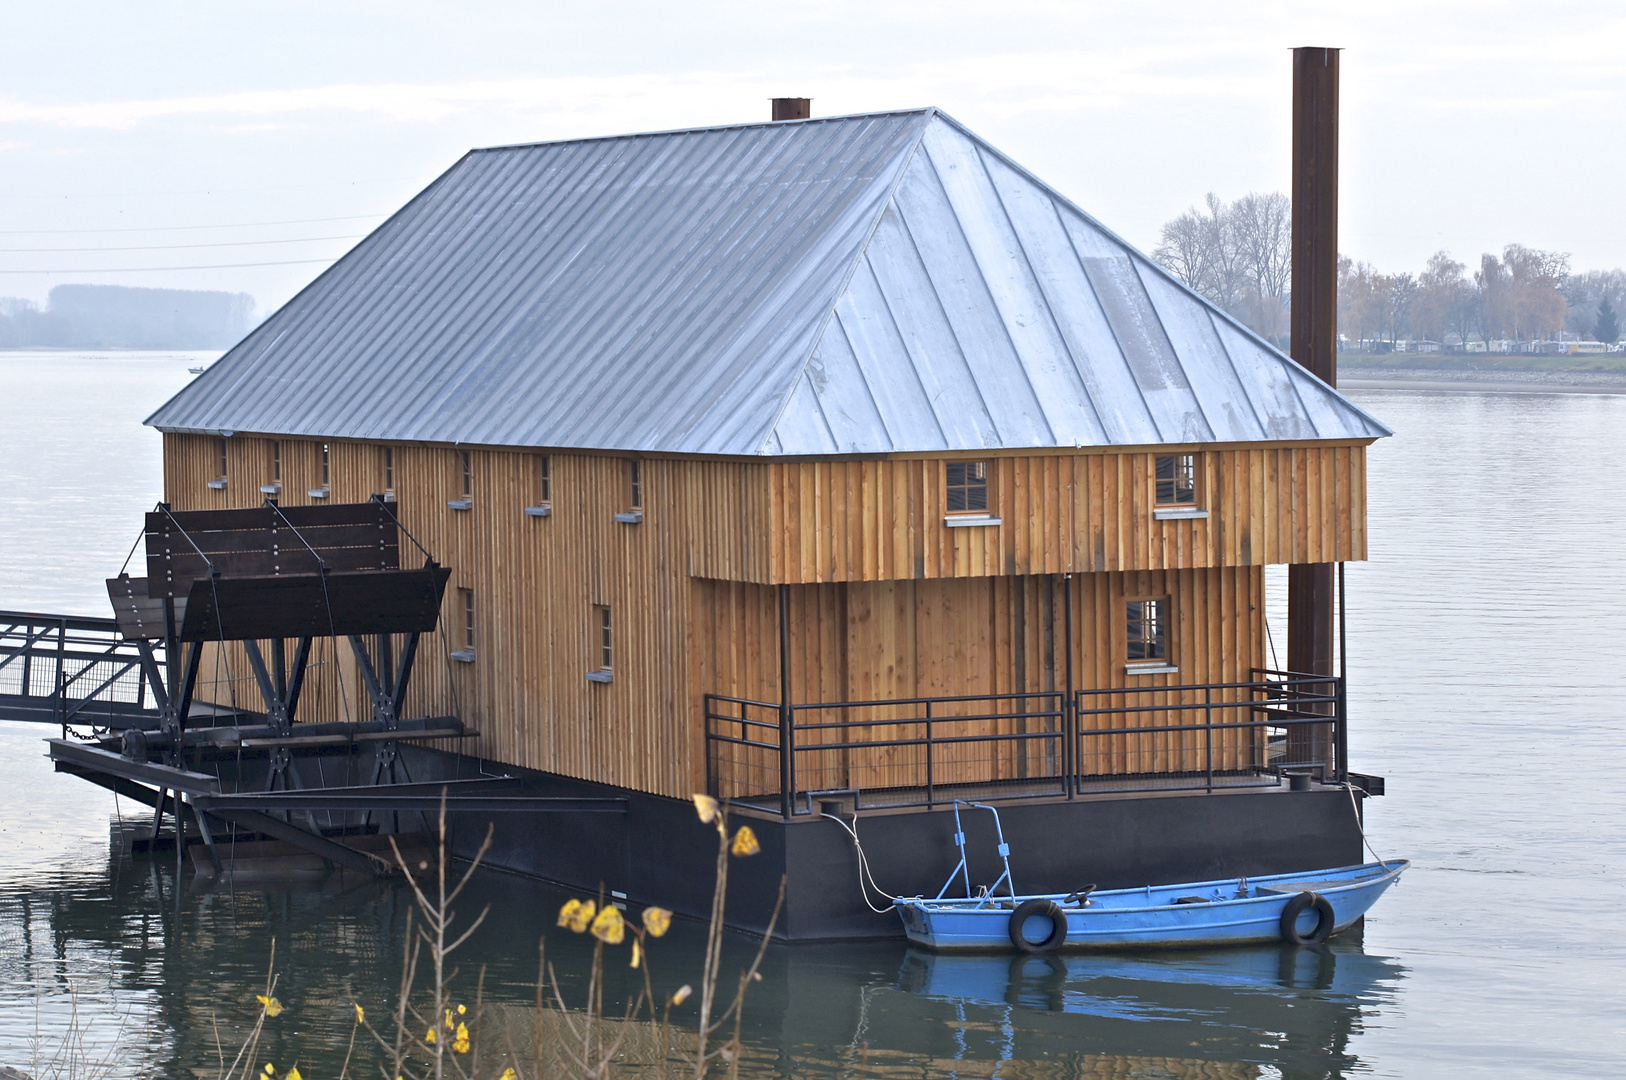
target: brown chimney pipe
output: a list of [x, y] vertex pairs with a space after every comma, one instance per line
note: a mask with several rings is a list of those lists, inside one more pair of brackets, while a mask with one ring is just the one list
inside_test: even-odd
[[810, 115], [811, 99], [805, 98], [772, 98], [772, 120], [776, 122], [780, 121], [808, 119]]
[[[1304, 47], [1294, 49], [1290, 349], [1292, 358], [1330, 386], [1337, 386], [1337, 209], [1339, 50], [1334, 48]], [[1293, 672], [1330, 677], [1334, 670], [1334, 563], [1315, 563], [1289, 566], [1288, 667]], [[1328, 780], [1344, 766], [1333, 759], [1329, 727], [1321, 725], [1290, 727], [1288, 757], [1295, 762], [1325, 762], [1329, 767]]]

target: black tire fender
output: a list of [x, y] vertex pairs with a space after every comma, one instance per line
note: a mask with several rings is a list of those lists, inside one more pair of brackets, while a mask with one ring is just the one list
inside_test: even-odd
[[[1330, 937], [1335, 925], [1335, 912], [1329, 900], [1314, 891], [1305, 890], [1298, 893], [1286, 902], [1280, 920], [1280, 934], [1284, 941], [1298, 945], [1323, 943]], [[1306, 910], [1313, 908], [1319, 919], [1309, 935], [1301, 935], [1297, 929], [1298, 918]]]
[[[1065, 941], [1068, 930], [1066, 913], [1055, 901], [1045, 898], [1031, 898], [1018, 905], [1012, 913], [1009, 922], [1009, 936], [1014, 946], [1020, 951], [1026, 953], [1040, 953], [1056, 951]], [[1053, 929], [1051, 935], [1042, 942], [1029, 942], [1021, 932], [1028, 918], [1041, 915], [1051, 918]]]

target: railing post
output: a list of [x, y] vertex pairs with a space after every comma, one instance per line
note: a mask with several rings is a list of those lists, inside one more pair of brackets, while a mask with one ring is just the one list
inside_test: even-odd
[[1213, 789], [1212, 700], [1212, 687], [1205, 686], [1204, 690], [1205, 702], [1205, 733], [1206, 755], [1206, 791], [1211, 794]]
[[1335, 707], [1337, 713], [1335, 734], [1337, 759], [1336, 776], [1340, 784], [1347, 784], [1348, 778], [1347, 687], [1347, 606], [1345, 582], [1345, 562], [1338, 562], [1337, 578], [1338, 635], [1339, 639], [1338, 678], [1335, 691], [1337, 699]]
[[926, 774], [927, 800], [928, 810], [934, 807], [934, 770], [932, 704], [928, 699], [925, 704], [926, 714], [925, 720], [926, 726]]
[[1345, 785], [1348, 781], [1348, 772], [1347, 761], [1348, 755], [1347, 700], [1346, 677], [1340, 674], [1335, 683], [1336, 709], [1335, 730], [1337, 762], [1336, 777], [1338, 783]]
[[22, 637], [23, 642], [22, 667], [22, 686], [21, 693], [23, 697], [32, 696], [31, 687], [31, 682], [33, 651], [33, 627], [31, 623], [25, 623]]
[[790, 820], [793, 814], [795, 774], [794, 765], [794, 710], [791, 693], [789, 635], [789, 600], [788, 585], [782, 583], [778, 589], [779, 617], [781, 694], [780, 719], [780, 759], [781, 813], [784, 820]]
[[56, 715], [60, 722], [62, 730], [61, 736], [65, 741], [68, 737], [66, 720], [67, 714], [64, 697], [66, 680], [65, 675], [66, 643], [66, 619], [58, 621], [58, 632], [56, 671], [55, 709]]
[[715, 798], [717, 794], [713, 756], [712, 720], [713, 700], [709, 693], [703, 696], [703, 719], [706, 793]]
[[1078, 761], [1078, 725], [1079, 721], [1074, 682], [1073, 655], [1073, 611], [1071, 586], [1072, 574], [1064, 574], [1063, 578], [1064, 616], [1065, 694], [1062, 707], [1063, 743], [1062, 752], [1066, 799], [1074, 799], [1078, 783], [1078, 775], [1075, 767]]

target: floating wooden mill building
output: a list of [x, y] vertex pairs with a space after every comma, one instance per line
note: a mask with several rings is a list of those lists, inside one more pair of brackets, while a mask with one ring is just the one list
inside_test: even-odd
[[[766, 850], [738, 868], [730, 918], [748, 928], [765, 920], [781, 875], [789, 881], [783, 932], [793, 939], [896, 933], [864, 904], [849, 823], [856, 819], [876, 885], [895, 894], [935, 893], [951, 866], [954, 799], [997, 804], [1023, 891], [1263, 873], [1360, 861], [1357, 829], [1344, 753], [1343, 683], [1335, 671], [1274, 671], [1264, 623], [1267, 564], [1336, 564], [1366, 557], [1366, 448], [1388, 429], [940, 110], [925, 109], [492, 148], [471, 152], [147, 420], [163, 434], [166, 504], [149, 519], [147, 581], [124, 586], [181, 681], [193, 670], [188, 731], [268, 725], [252, 765], [236, 749], [210, 762], [111, 745], [165, 789], [164, 767], [216, 777], [219, 790], [191, 797], [202, 825], [253, 812], [331, 842], [401, 821], [448, 781], [461, 845], [497, 825], [494, 862], [536, 876], [704, 911], [711, 874], [689, 796], [708, 791], [754, 821]], [[185, 599], [184, 634], [164, 629], [164, 597]], [[95, 773], [84, 747], [62, 743], [64, 767]]]

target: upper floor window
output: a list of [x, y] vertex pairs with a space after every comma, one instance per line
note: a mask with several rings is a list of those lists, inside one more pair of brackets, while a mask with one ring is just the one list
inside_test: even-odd
[[551, 505], [551, 461], [549, 455], [541, 455], [538, 459], [538, 466], [537, 470], [539, 505], [544, 506]]
[[382, 451], [383, 461], [383, 492], [392, 494], [395, 490], [395, 463], [393, 447], [385, 446]]
[[1197, 480], [1196, 455], [1191, 454], [1157, 456], [1155, 460], [1155, 501], [1157, 506], [1197, 506]]
[[220, 479], [226, 479], [228, 470], [228, 452], [227, 439], [223, 437], [218, 439], [218, 462], [217, 477]]
[[637, 459], [632, 459], [627, 462], [628, 468], [627, 472], [629, 509], [636, 512], [643, 510], [643, 488], [641, 462]]
[[320, 486], [325, 489], [331, 487], [331, 461], [330, 444], [325, 442], [321, 444], [320, 459]]
[[1168, 601], [1164, 599], [1131, 600], [1127, 604], [1127, 636], [1128, 640], [1127, 659], [1131, 662], [1166, 661], [1168, 657], [1167, 626]]
[[471, 499], [473, 483], [472, 456], [469, 451], [461, 451], [459, 455], [461, 472], [461, 486], [462, 498]]
[[282, 482], [282, 446], [280, 440], [272, 440], [271, 445], [271, 484], [280, 487]]
[[981, 461], [947, 462], [946, 477], [947, 512], [951, 514], [986, 514], [989, 510], [989, 487], [987, 462]]
[[464, 648], [471, 651], [476, 648], [476, 613], [474, 593], [472, 589], [465, 588], [460, 590], [463, 609], [463, 626]]

